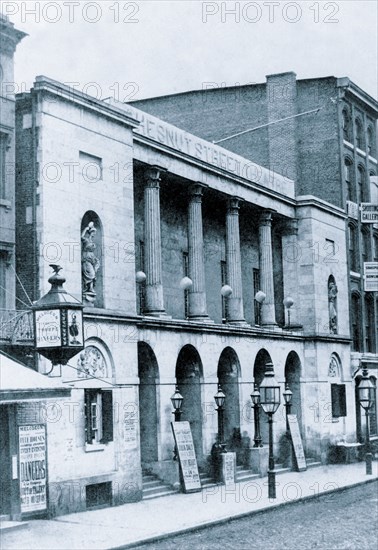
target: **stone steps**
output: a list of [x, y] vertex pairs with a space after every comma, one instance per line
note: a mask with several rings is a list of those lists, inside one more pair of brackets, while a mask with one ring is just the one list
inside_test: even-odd
[[147, 500], [164, 496], [175, 494], [178, 492], [170, 486], [162, 481], [156, 476], [152, 474], [142, 474], [142, 482], [143, 496], [143, 500]]

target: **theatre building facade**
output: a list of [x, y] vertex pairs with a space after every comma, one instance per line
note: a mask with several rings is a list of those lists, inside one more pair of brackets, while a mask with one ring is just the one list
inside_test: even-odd
[[[170, 399], [177, 386], [183, 397], [182, 419], [190, 422], [196, 456], [201, 472], [209, 471], [211, 452], [218, 430], [214, 396], [220, 384], [225, 394], [225, 443], [232, 450], [238, 437], [245, 451], [237, 456], [239, 466], [263, 474], [264, 464], [257, 468], [253, 457], [254, 415], [249, 394], [261, 383], [267, 362], [273, 362], [275, 376], [282, 389], [289, 384], [306, 456], [326, 463], [338, 441], [356, 442], [355, 372], [351, 370], [347, 271], [344, 210], [312, 196], [295, 196], [293, 181], [130, 106], [113, 101], [102, 102], [45, 77], [38, 77], [30, 93], [17, 96], [16, 122], [17, 142], [17, 273], [32, 301], [49, 291], [50, 264], [62, 265], [68, 291], [84, 302], [85, 349], [65, 366], [53, 367], [40, 358], [37, 370], [58, 378], [72, 393], [47, 422], [49, 442], [49, 514], [54, 515], [142, 499], [144, 473], [149, 472], [170, 485], [178, 484], [177, 462], [173, 461], [172, 408]], [[282, 437], [285, 431], [285, 409], [282, 402], [274, 417], [275, 453], [277, 460], [283, 462]], [[261, 413], [262, 442], [266, 449], [268, 435], [266, 417]]]

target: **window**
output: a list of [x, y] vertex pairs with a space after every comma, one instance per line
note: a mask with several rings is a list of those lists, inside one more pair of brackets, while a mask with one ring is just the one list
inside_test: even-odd
[[363, 263], [369, 261], [369, 256], [370, 240], [369, 231], [366, 229], [362, 231], [361, 248], [363, 249], [361, 250], [362, 256], [362, 261]]
[[356, 147], [360, 149], [364, 149], [364, 143], [363, 128], [362, 123], [360, 119], [356, 119], [355, 123], [356, 137]]
[[359, 202], [367, 202], [367, 191], [366, 186], [365, 169], [360, 165], [359, 164], [357, 173], [358, 183], [358, 198]]
[[85, 402], [85, 421], [86, 443], [91, 444], [107, 443], [113, 440], [113, 414], [112, 391], [110, 390], [87, 389], [84, 396]]
[[4, 134], [0, 134], [0, 199], [6, 199], [6, 154], [8, 142], [8, 137]]
[[355, 226], [350, 224], [348, 227], [348, 233], [349, 255], [349, 263], [350, 263], [349, 267], [351, 271], [357, 271], [358, 268], [357, 255], [356, 229]]
[[101, 483], [88, 485], [85, 487], [86, 491], [86, 509], [92, 509], [99, 508], [111, 505], [112, 501], [112, 482], [105, 482]]
[[331, 384], [331, 395], [332, 413], [332, 417], [335, 418], [343, 417], [347, 416], [346, 407], [346, 389], [345, 384]]
[[[220, 264], [221, 270], [221, 285], [222, 287], [227, 284], [227, 266], [226, 261], [221, 260]], [[222, 323], [226, 323], [227, 322], [228, 314], [228, 304], [227, 300], [223, 295], [222, 297]]]
[[353, 165], [351, 160], [347, 158], [344, 161], [344, 174], [346, 183], [347, 195], [347, 200], [350, 201], [355, 202], [355, 199], [353, 185], [354, 178], [353, 177]]
[[[256, 294], [260, 289], [260, 270], [258, 269], [253, 269], [253, 293], [254, 297]], [[255, 323], [256, 325], [260, 325], [260, 317], [261, 307], [259, 303], [255, 300], [254, 301], [254, 311]]]
[[365, 297], [365, 339], [366, 337], [365, 344], [365, 351], [369, 353], [375, 353], [375, 335], [374, 312], [374, 302], [371, 296], [367, 295]]
[[374, 261], [377, 262], [378, 262], [378, 236], [376, 233], [373, 237], [374, 247]]
[[343, 128], [343, 139], [349, 142], [351, 142], [351, 127], [349, 114], [347, 109], [343, 109], [342, 115], [343, 121], [342, 120]]
[[94, 183], [103, 179], [102, 176], [102, 159], [93, 155], [80, 151], [79, 153], [80, 167], [80, 171], [81, 181], [88, 183]]
[[361, 308], [360, 297], [358, 293], [352, 293], [352, 310], [351, 314], [352, 320], [352, 345], [353, 351], [361, 351], [362, 346], [361, 337]]
[[373, 128], [370, 125], [367, 131], [368, 149], [368, 154], [371, 156], [375, 157], [376, 155], [375, 140]]
[[[187, 252], [183, 252], [183, 269], [184, 277], [188, 277], [189, 273], [189, 256]], [[184, 292], [184, 298], [185, 318], [187, 319], [189, 316], [189, 291], [187, 288]]]

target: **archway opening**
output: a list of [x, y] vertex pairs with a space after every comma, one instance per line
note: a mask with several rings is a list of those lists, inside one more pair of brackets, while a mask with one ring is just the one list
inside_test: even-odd
[[201, 384], [203, 376], [202, 362], [196, 349], [191, 345], [185, 345], [180, 351], [177, 359], [176, 368], [176, 379], [179, 390], [183, 397], [182, 414], [182, 419], [190, 422], [191, 429], [197, 460], [200, 465], [203, 459], [202, 415]]
[[239, 463], [241, 459], [241, 444], [240, 421], [239, 383], [240, 375], [240, 365], [238, 357], [235, 351], [231, 347], [226, 347], [219, 358], [217, 374], [219, 384], [226, 396], [224, 407], [224, 438], [228, 449], [236, 452], [237, 456], [237, 462]]
[[301, 401], [301, 390], [300, 386], [301, 368], [301, 362], [299, 357], [296, 352], [292, 351], [288, 354], [285, 365], [285, 384], [287, 384], [292, 392], [291, 413], [296, 415], [298, 420], [299, 425], [302, 437], [303, 438], [302, 416]]
[[159, 417], [157, 409], [158, 405], [157, 392], [157, 385], [159, 381], [159, 375], [158, 364], [154, 353], [151, 347], [147, 344], [143, 342], [138, 342], [138, 374], [140, 381], [139, 390], [140, 430], [141, 460], [142, 464], [147, 464], [158, 460], [158, 421]]

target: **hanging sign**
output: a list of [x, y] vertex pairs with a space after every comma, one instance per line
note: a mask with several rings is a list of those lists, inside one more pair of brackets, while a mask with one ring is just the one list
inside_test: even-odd
[[364, 288], [365, 292], [378, 292], [378, 262], [364, 262]]
[[297, 468], [298, 471], [303, 471], [307, 469], [306, 459], [305, 458], [303, 446], [298, 422], [297, 415], [293, 414], [287, 415], [294, 454], [295, 456]]
[[190, 425], [188, 421], [181, 421], [179, 422], [171, 422], [171, 425], [177, 449], [184, 486], [185, 493], [201, 491], [201, 486], [197, 463], [193, 441]]
[[361, 217], [361, 223], [378, 223], [378, 204], [372, 203], [361, 203], [360, 205]]
[[46, 428], [42, 423], [37, 425], [27, 425], [19, 426], [19, 469], [21, 508], [21, 513], [28, 513], [45, 510], [47, 506], [46, 491], [47, 477], [46, 444]]

